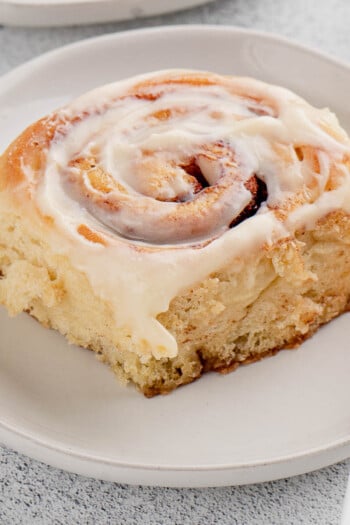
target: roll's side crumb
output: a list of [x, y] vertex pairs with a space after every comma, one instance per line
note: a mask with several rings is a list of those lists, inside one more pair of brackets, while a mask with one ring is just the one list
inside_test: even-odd
[[94, 350], [124, 382], [131, 381], [148, 397], [169, 392], [179, 386], [193, 381], [209, 370], [227, 373], [240, 365], [258, 360], [279, 350], [296, 346], [315, 332], [318, 327], [348, 309], [350, 294], [350, 219], [340, 211], [329, 215], [311, 231], [298, 233], [296, 237], [246, 255], [245, 260], [233, 260], [229, 266], [214, 274], [173, 300], [168, 311], [157, 318], [177, 339], [179, 350], [177, 357], [170, 359], [152, 359], [143, 363], [135, 352], [129, 337], [116, 327], [112, 310], [108, 302], [95, 295], [85, 275], [75, 268], [67, 257], [52, 253], [42, 231], [30, 229], [29, 223], [8, 208], [0, 213], [0, 303], [5, 305], [12, 316], [26, 310], [44, 325], [59, 330], [70, 342]]

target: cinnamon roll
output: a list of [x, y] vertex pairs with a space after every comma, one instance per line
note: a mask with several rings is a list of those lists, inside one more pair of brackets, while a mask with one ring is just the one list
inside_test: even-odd
[[329, 109], [316, 109], [288, 90], [247, 78], [231, 77], [195, 71], [171, 70], [145, 75], [101, 87], [81, 97], [30, 126], [10, 145], [0, 159], [0, 301], [12, 315], [25, 311], [66, 336], [69, 341], [96, 351], [123, 381], [131, 381], [147, 396], [164, 393], [199, 377], [207, 370], [226, 372], [286, 348], [295, 347], [321, 326], [347, 309], [350, 295], [350, 140]]

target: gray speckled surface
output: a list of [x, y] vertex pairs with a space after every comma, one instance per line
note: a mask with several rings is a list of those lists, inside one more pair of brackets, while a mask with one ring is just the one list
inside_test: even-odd
[[[335, 524], [339, 523], [350, 460], [317, 472], [286, 480], [244, 487], [212, 489], [170, 489], [131, 487], [88, 479], [51, 468], [4, 448], [0, 448], [0, 525], [31, 524], [98, 524], [189, 525], [220, 524], [224, 525]], [[350, 2], [343, 0], [218, 0], [211, 4], [176, 14], [115, 24], [54, 29], [34, 29], [0, 28], [0, 73], [4, 73], [24, 61], [60, 45], [91, 36], [136, 27], [184, 23], [223, 23], [275, 32], [328, 52], [345, 60], [350, 60]]]

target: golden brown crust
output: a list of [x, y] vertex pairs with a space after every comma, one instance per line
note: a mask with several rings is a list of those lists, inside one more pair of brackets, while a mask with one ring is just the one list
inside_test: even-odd
[[24, 182], [26, 177], [23, 171], [23, 165], [30, 167], [37, 176], [39, 176], [45, 162], [45, 151], [49, 146], [57, 128], [57, 123], [45, 117], [30, 126], [11, 144], [0, 158], [0, 191], [13, 188]]

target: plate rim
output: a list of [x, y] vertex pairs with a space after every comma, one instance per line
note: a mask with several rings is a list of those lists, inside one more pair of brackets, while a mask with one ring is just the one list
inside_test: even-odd
[[149, 27], [124, 30], [81, 39], [75, 42], [70, 43], [54, 48], [20, 64], [14, 68], [0, 75], [0, 92], [3, 81], [8, 82], [15, 80], [17, 76], [22, 74], [34, 67], [42, 63], [43, 65], [48, 61], [66, 51], [79, 49], [81, 46], [90, 45], [99, 42], [107, 42], [110, 40], [119, 40], [129, 36], [167, 32], [179, 33], [185, 30], [193, 34], [193, 31], [200, 33], [208, 30], [219, 33], [226, 32], [231, 32], [239, 35], [259, 37], [274, 42], [283, 44], [287, 47], [294, 48], [341, 67], [350, 70], [350, 63], [342, 59], [335, 57], [330, 53], [321, 51], [313, 46], [305, 45], [288, 37], [272, 32], [241, 27], [236, 25], [196, 24], [176, 24], [172, 25], [160, 25]]
[[[39, 460], [38, 454], [28, 453], [29, 446], [36, 446], [45, 453], [51, 452], [54, 457], [48, 463], [59, 468], [58, 460], [62, 455], [75, 461], [95, 466], [102, 465], [115, 469], [137, 471], [156, 471], [175, 475], [181, 473], [200, 473], [229, 472], [233, 473], [251, 469], [264, 469], [264, 467], [279, 466], [308, 458], [315, 460], [330, 452], [339, 456], [337, 462], [350, 456], [350, 436], [338, 439], [325, 445], [308, 449], [299, 453], [293, 453], [277, 457], [271, 460], [265, 460], [231, 464], [203, 465], [154, 465], [138, 463], [123, 462], [119, 460], [109, 459], [85, 453], [63, 444], [56, 443], [51, 439], [46, 440], [19, 429], [8, 423], [1, 421], [0, 413], [0, 441], [11, 448], [8, 436], [12, 436], [21, 446], [16, 446], [16, 450]], [[331, 55], [274, 33], [269, 32], [226, 25], [200, 24], [183, 24], [148, 27], [116, 32], [84, 39], [56, 48], [34, 58], [22, 64], [0, 76], [0, 94], [9, 90], [12, 83], [17, 82], [30, 71], [38, 67], [43, 67], [60, 55], [96, 44], [102, 44], [135, 37], [140, 37], [168, 32], [180, 34], [184, 32], [191, 33], [194, 39], [197, 34], [210, 32], [231, 34], [237, 36], [250, 36], [259, 38], [300, 51], [347, 70], [350, 72], [350, 64]], [[181, 480], [173, 485], [169, 484], [164, 486], [187, 486]], [[211, 486], [207, 484], [192, 483], [188, 486]], [[268, 477], [265, 481], [278, 478], [278, 474]], [[334, 462], [324, 460], [321, 466], [325, 466]], [[308, 472], [315, 469], [300, 470], [296, 473]], [[87, 475], [85, 469], [80, 469], [80, 473]], [[103, 480], [103, 475], [93, 476]], [[219, 482], [213, 486], [220, 486]], [[79, 470], [76, 466], [74, 472]], [[241, 484], [234, 481], [233, 484]]]
[[48, 443], [41, 439], [12, 427], [10, 425], [0, 421], [0, 429], [14, 434], [21, 439], [27, 440], [33, 444], [51, 450], [85, 461], [98, 464], [102, 463], [116, 467], [147, 470], [153, 470], [156, 468], [160, 471], [200, 472], [223, 471], [228, 471], [255, 468], [286, 463], [296, 459], [302, 459], [306, 457], [321, 455], [330, 450], [336, 450], [345, 447], [349, 447], [349, 455], [350, 453], [350, 437], [337, 440], [331, 444], [328, 444], [322, 447], [315, 447], [305, 452], [281, 456], [274, 459], [232, 464], [202, 465], [198, 466], [192, 465], [187, 466], [185, 465], [176, 466], [163, 464], [156, 467], [154, 465], [139, 463], [124, 463], [120, 461], [106, 459], [95, 455], [87, 454], [75, 451], [73, 447], [62, 447]]
[[[102, 2], [106, 4], [116, 4], [122, 0], [65, 0], [64, 4], [61, 3], [61, 0], [55, 0], [51, 2], [47, 2], [47, 0], [30, 0], [30, 2], [26, 2], [26, 0], [0, 0], [4, 4], [17, 8], [35, 8], [39, 7], [44, 8], [57, 8], [72, 7], [77, 6], [81, 7], [82, 4], [95, 4], [98, 6], [97, 1]], [[213, 0], [184, 0], [188, 2], [188, 7], [199, 5], [203, 4], [208, 3]], [[81, 39], [86, 41], [88, 39]]]

